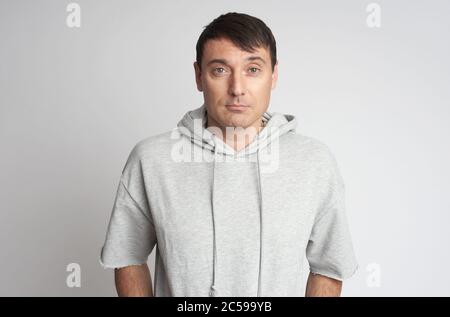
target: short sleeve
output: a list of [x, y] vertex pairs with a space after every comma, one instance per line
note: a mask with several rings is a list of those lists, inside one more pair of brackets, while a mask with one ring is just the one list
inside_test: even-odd
[[100, 253], [100, 264], [105, 268], [119, 268], [131, 265], [136, 265], [146, 263], [149, 255], [153, 249], [156, 243], [156, 234], [148, 202], [146, 198], [143, 171], [140, 162], [137, 147], [135, 147], [131, 153], [123, 170], [120, 179], [106, 234], [106, 238]]
[[352, 276], [359, 268], [355, 255], [345, 209], [345, 186], [335, 158], [327, 147], [325, 163], [321, 168], [326, 170], [325, 179], [324, 201], [316, 214], [306, 250], [306, 254], [310, 267], [310, 271], [314, 274], [319, 274], [341, 281]]

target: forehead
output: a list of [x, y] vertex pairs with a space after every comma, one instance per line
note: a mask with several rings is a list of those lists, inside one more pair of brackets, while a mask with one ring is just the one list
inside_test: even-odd
[[220, 59], [237, 60], [235, 61], [243, 60], [250, 56], [259, 56], [264, 59], [268, 63], [270, 54], [267, 48], [263, 47], [255, 47], [253, 52], [248, 52], [235, 45], [231, 40], [225, 38], [221, 38], [217, 39], [208, 40], [205, 44], [203, 52], [203, 62], [207, 63], [210, 59]]

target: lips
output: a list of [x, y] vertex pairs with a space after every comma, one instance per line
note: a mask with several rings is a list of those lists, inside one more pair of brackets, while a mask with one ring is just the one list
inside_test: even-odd
[[231, 105], [226, 105], [226, 107], [228, 110], [237, 111], [243, 111], [248, 108], [248, 106], [239, 104], [229, 104]]

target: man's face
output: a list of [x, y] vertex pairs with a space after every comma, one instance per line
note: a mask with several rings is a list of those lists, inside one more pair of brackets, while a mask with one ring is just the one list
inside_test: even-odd
[[[214, 39], [206, 42], [204, 47], [201, 70], [195, 61], [194, 65], [198, 90], [203, 92], [208, 114], [208, 125], [223, 127], [241, 127], [246, 128], [252, 126], [256, 128], [260, 126], [262, 114], [267, 110], [270, 100], [271, 90], [275, 88], [278, 75], [278, 63], [272, 72], [270, 53], [268, 49], [262, 47], [257, 49], [252, 53], [240, 49], [227, 39]], [[246, 106], [240, 108], [228, 106], [233, 104]]]

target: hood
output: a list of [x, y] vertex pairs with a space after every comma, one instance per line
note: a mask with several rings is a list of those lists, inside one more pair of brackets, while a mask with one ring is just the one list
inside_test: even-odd
[[280, 137], [284, 134], [290, 131], [295, 132], [297, 124], [295, 116], [287, 114], [265, 112], [261, 118], [265, 126], [255, 138], [255, 140], [242, 150], [237, 152], [229, 145], [215, 137], [213, 133], [205, 127], [207, 120], [207, 112], [205, 104], [198, 108], [187, 112], [176, 126], [182, 127], [179, 132], [191, 139], [191, 142], [211, 151], [219, 154], [228, 155], [233, 155], [237, 157], [254, 153], [270, 144], [274, 138]]
[[210, 296], [216, 296], [218, 290], [221, 286], [216, 284], [216, 270], [218, 261], [216, 243], [214, 208], [214, 198], [215, 186], [214, 177], [217, 166], [217, 156], [228, 155], [236, 157], [240, 157], [256, 153], [257, 175], [257, 183], [259, 187], [260, 225], [260, 251], [257, 296], [260, 297], [262, 281], [261, 268], [263, 261], [264, 232], [263, 229], [263, 211], [264, 209], [263, 184], [261, 176], [260, 155], [264, 152], [260, 151], [288, 132], [295, 133], [297, 124], [296, 116], [274, 112], [265, 112], [262, 117], [264, 128], [257, 134], [252, 142], [244, 148], [237, 152], [230, 146], [214, 135], [211, 131], [206, 128], [207, 116], [207, 110], [205, 104], [198, 108], [187, 112], [177, 125], [181, 134], [189, 138], [192, 143], [214, 153], [212, 179], [211, 202], [213, 234], [213, 255], [212, 264], [213, 270], [212, 283], [210, 287]]

